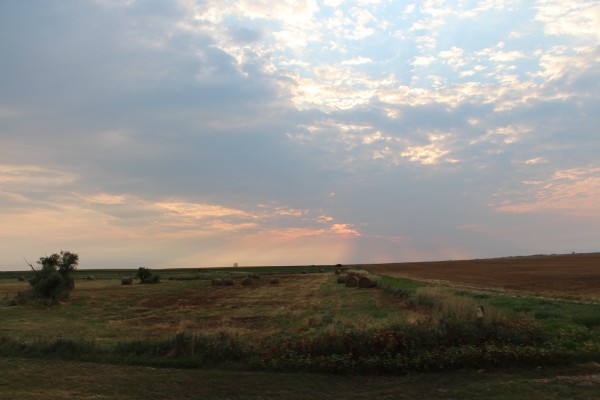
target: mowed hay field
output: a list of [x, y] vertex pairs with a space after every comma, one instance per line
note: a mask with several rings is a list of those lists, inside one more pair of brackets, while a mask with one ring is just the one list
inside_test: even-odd
[[[102, 279], [102, 271], [96, 271], [96, 280], [77, 279], [75, 287], [68, 301], [54, 307], [27, 306], [3, 307], [2, 335], [29, 340], [51, 337], [91, 340], [108, 344], [124, 340], [165, 339], [182, 332], [194, 334], [216, 334], [223, 333], [256, 339], [274, 336], [300, 337], [331, 328], [337, 329], [377, 327], [413, 315], [401, 309], [399, 300], [382, 291], [350, 291], [337, 284], [332, 273], [278, 274], [279, 283], [271, 285], [269, 275], [253, 280], [249, 286], [241, 286], [242, 277], [234, 278], [234, 286], [212, 286], [210, 279], [164, 280], [159, 284], [145, 284], [121, 285], [119, 278]], [[19, 291], [28, 289], [28, 282], [0, 281], [0, 297], [7, 301]], [[156, 271], [167, 278], [172, 271]]]
[[506, 290], [551, 297], [565, 297], [596, 300], [600, 300], [600, 253], [552, 255], [454, 261], [424, 262], [362, 265], [359, 268], [365, 268], [374, 273], [395, 277], [399, 277], [480, 289]]

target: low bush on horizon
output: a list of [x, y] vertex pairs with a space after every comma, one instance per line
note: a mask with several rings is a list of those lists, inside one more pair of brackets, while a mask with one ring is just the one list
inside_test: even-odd
[[153, 284], [160, 283], [160, 277], [154, 273], [151, 269], [144, 267], [139, 267], [136, 273], [136, 276], [140, 279], [140, 283], [145, 284]]

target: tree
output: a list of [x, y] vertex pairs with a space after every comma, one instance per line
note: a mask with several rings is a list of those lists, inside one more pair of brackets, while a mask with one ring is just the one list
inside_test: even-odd
[[42, 267], [38, 271], [31, 264], [26, 261], [33, 271], [35, 275], [28, 281], [32, 287], [32, 296], [47, 301], [56, 302], [69, 297], [70, 291], [74, 289], [74, 280], [70, 275], [77, 267], [79, 260], [78, 254], [67, 251], [61, 251], [59, 254], [55, 253], [49, 256], [41, 257], [36, 263]]
[[66, 277], [73, 271], [75, 270], [78, 264], [79, 260], [79, 256], [76, 254], [68, 251], [64, 252], [61, 251], [61, 255], [59, 259], [58, 265], [58, 269], [61, 274]]
[[159, 276], [153, 274], [153, 273], [149, 268], [141, 267], [137, 270], [136, 276], [140, 279], [140, 283], [159, 283]]
[[152, 275], [152, 273], [150, 269], [144, 267], [140, 267], [137, 272], [136, 275], [140, 280], [141, 284], [142, 283], [150, 279]]

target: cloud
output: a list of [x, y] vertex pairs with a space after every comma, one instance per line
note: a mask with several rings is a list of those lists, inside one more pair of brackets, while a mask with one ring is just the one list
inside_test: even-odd
[[536, 19], [544, 23], [544, 29], [547, 34], [552, 35], [572, 35], [585, 38], [600, 39], [600, 5], [594, 1], [568, 1], [546, 0], [539, 0], [536, 4], [537, 14]]
[[333, 224], [330, 229], [335, 233], [345, 235], [360, 236], [360, 233], [349, 224]]
[[530, 159], [525, 161], [525, 164], [529, 165], [534, 164], [547, 163], [548, 161], [542, 157], [538, 157], [536, 158]]
[[434, 144], [424, 146], [416, 146], [410, 147], [400, 155], [403, 157], [406, 157], [410, 159], [410, 161], [417, 162], [426, 165], [435, 164], [439, 158], [447, 154], [450, 151], [445, 150]]
[[524, 54], [520, 51], [516, 51], [512, 50], [514, 51], [497, 51], [490, 54], [489, 59], [496, 62], [509, 62], [517, 60], [524, 57]]
[[418, 56], [419, 57], [415, 57], [414, 61], [412, 63], [413, 66], [418, 67], [427, 66], [431, 64], [436, 60], [434, 57]]
[[[70, 243], [78, 245], [100, 265], [105, 254], [94, 247], [112, 248], [123, 260], [161, 264], [193, 265], [196, 258], [214, 262], [274, 262], [288, 258], [296, 262], [312, 262], [316, 253], [333, 262], [410, 259], [503, 254], [538, 249], [543, 241], [565, 247], [550, 234], [552, 226], [577, 227], [567, 217], [595, 214], [598, 141], [600, 76], [596, 1], [481, 1], [477, 2], [431, 1], [402, 5], [384, 1], [304, 1], [296, 2], [185, 0], [170, 3], [100, 0], [31, 6], [20, 2], [1, 4], [3, 73], [0, 77], [0, 195], [3, 253], [14, 259], [35, 250], [54, 251]], [[577, 242], [589, 247], [599, 231], [579, 218]]]
[[518, 213], [533, 212], [539, 212], [554, 210], [568, 215], [597, 217], [600, 211], [600, 168], [590, 167], [586, 168], [576, 168], [556, 171], [547, 179], [523, 182], [528, 189], [523, 195], [524, 199], [520, 201], [507, 200], [495, 209], [498, 211]]
[[53, 171], [37, 165], [20, 165], [0, 164], [0, 183], [3, 187], [15, 190], [22, 186], [29, 187], [34, 186], [61, 186], [73, 182], [75, 178], [71, 174], [61, 171], [55, 170]]
[[230, 31], [231, 36], [234, 41], [243, 44], [248, 44], [261, 41], [264, 37], [264, 33], [258, 30], [254, 30], [249, 28], [238, 27], [236, 28], [231, 28]]
[[353, 7], [346, 10], [337, 8], [333, 13], [334, 14], [325, 21], [325, 28], [336, 37], [342, 40], [351, 40], [355, 41], [364, 39], [374, 35], [376, 31], [377, 18], [373, 16], [370, 11], [365, 8]]
[[229, 208], [217, 205], [188, 203], [182, 202], [166, 202], [156, 203], [156, 206], [167, 211], [167, 213], [177, 218], [182, 217], [196, 220], [208, 217], [222, 217], [229, 216], [250, 217], [250, 215], [243, 211]]
[[111, 205], [124, 204], [126, 200], [124, 196], [120, 195], [113, 195], [105, 193], [96, 194], [84, 197], [85, 200], [94, 203], [100, 204]]
[[343, 65], [358, 65], [370, 63], [373, 61], [369, 58], [365, 57], [357, 57], [352, 59], [343, 61], [342, 64]]

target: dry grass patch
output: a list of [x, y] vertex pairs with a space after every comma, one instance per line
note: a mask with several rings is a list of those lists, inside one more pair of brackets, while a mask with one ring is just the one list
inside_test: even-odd
[[[194, 333], [209, 334], [224, 332], [230, 334], [260, 338], [282, 333], [282, 326], [289, 333], [299, 330], [306, 315], [313, 313], [316, 308], [322, 305], [321, 285], [329, 278], [324, 274], [308, 274], [306, 275], [282, 275], [279, 284], [273, 285], [267, 280], [254, 280], [250, 286], [242, 287], [238, 281], [234, 286], [212, 286], [211, 282], [193, 281], [183, 282], [167, 281], [158, 286], [135, 285], [119, 290], [108, 291], [91, 289], [84, 294], [82, 290], [75, 298], [86, 304], [95, 302], [99, 308], [97, 312], [102, 314], [101, 318], [107, 319], [107, 328], [113, 332], [118, 332], [124, 338], [159, 338], [168, 337], [182, 331]], [[127, 314], [113, 314], [110, 309], [118, 305], [127, 305]]]

